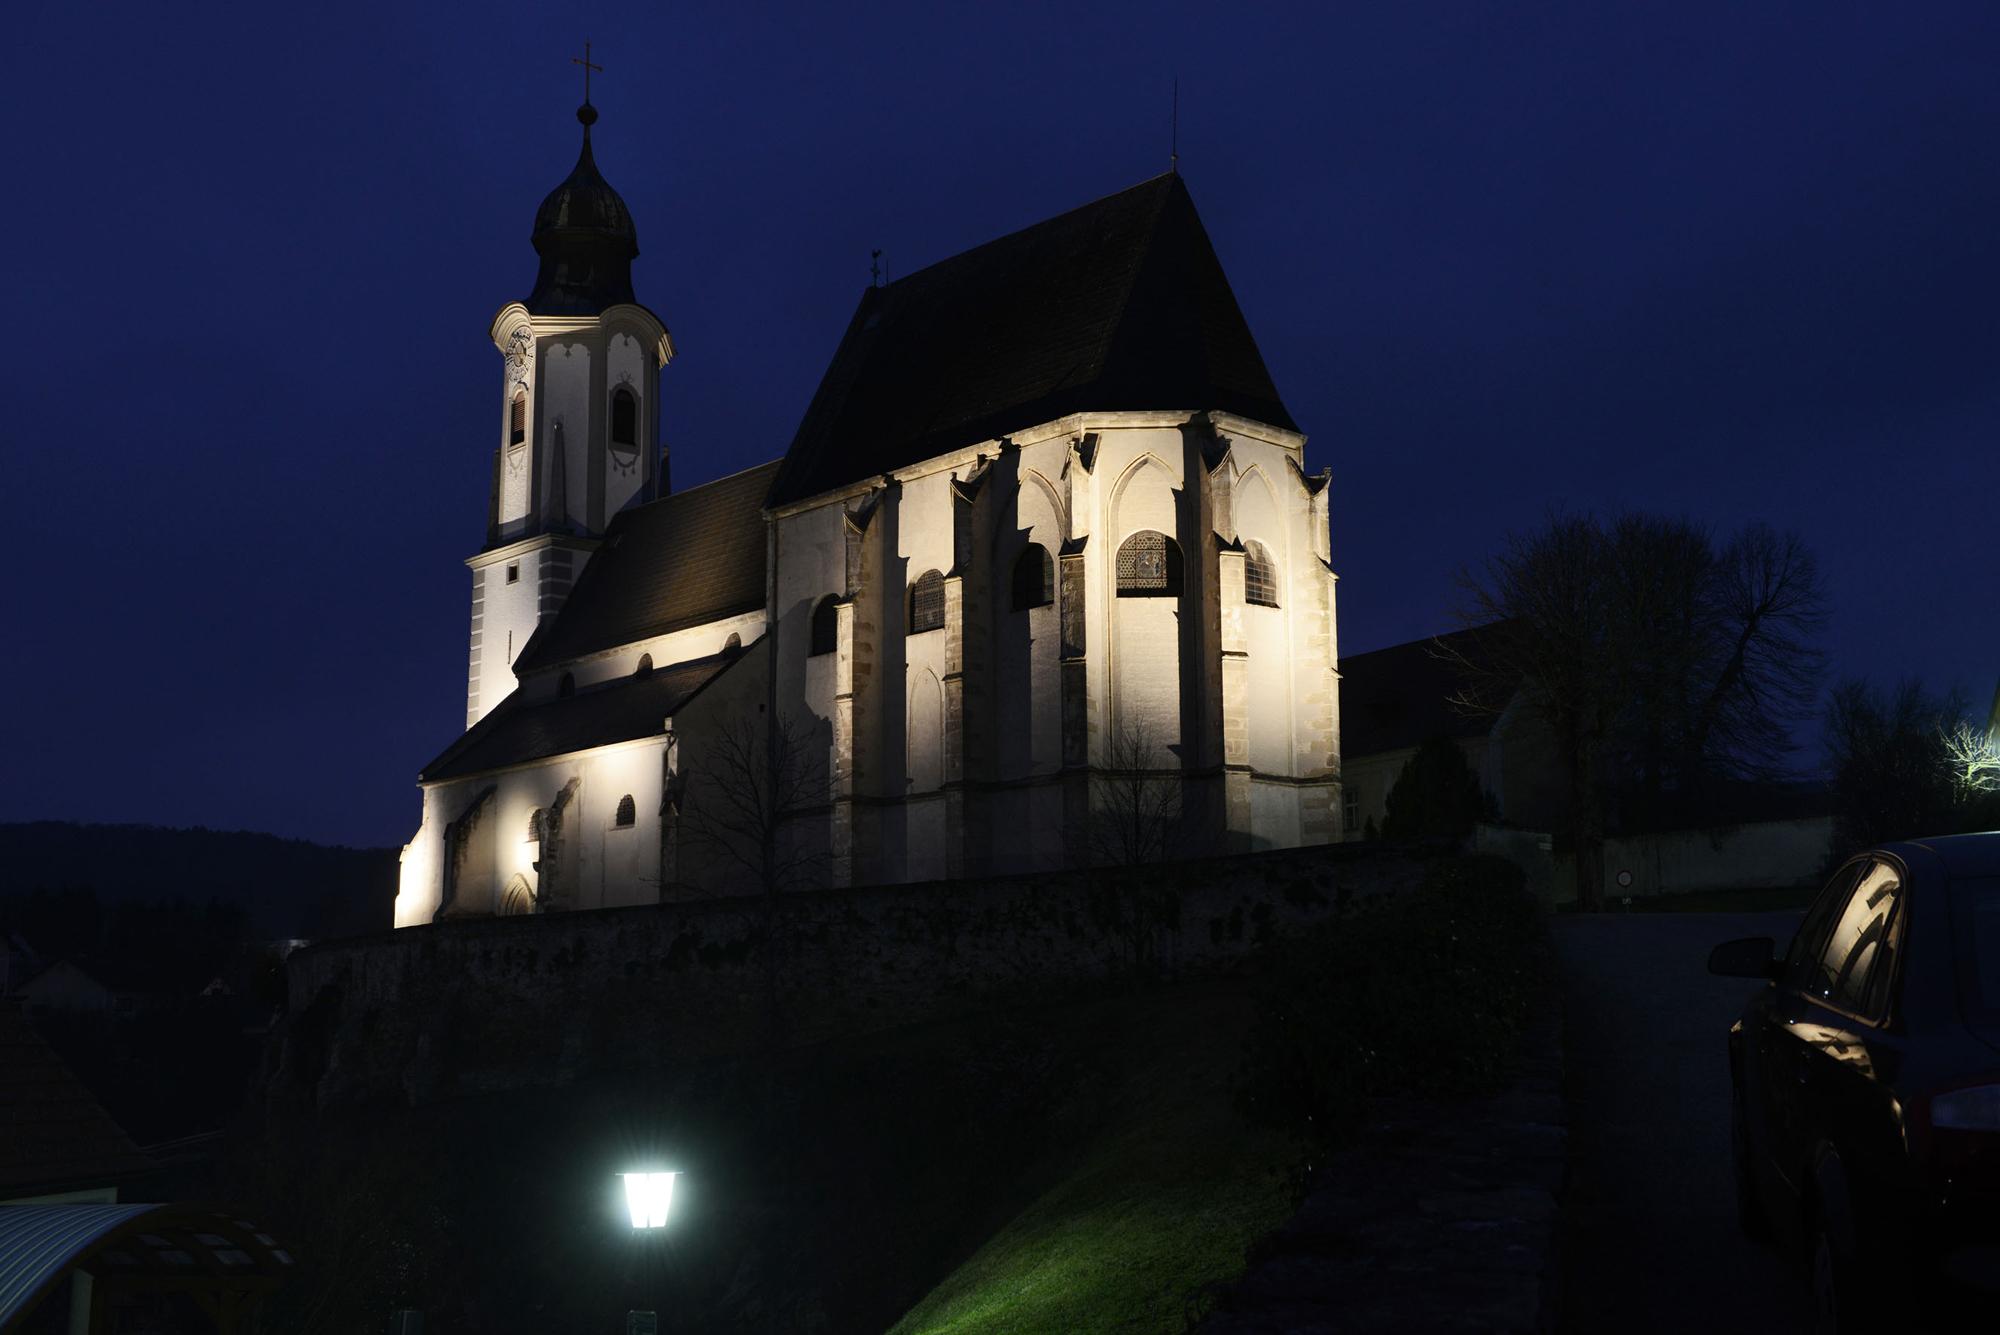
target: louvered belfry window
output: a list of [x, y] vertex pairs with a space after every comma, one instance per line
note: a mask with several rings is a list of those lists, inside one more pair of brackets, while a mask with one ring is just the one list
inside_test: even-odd
[[611, 443], [616, 446], [633, 447], [637, 442], [637, 399], [629, 389], [621, 387], [613, 393], [611, 405]]
[[1182, 592], [1182, 561], [1178, 545], [1165, 535], [1156, 531], [1141, 531], [1128, 538], [1118, 551], [1116, 559], [1117, 594], [1122, 597], [1177, 596]]
[[510, 425], [509, 444], [518, 445], [525, 441], [526, 404], [526, 393], [517, 393], [511, 402], [510, 411]]
[[1012, 606], [1014, 610], [1024, 610], [1050, 605], [1054, 599], [1054, 574], [1053, 563], [1047, 549], [1036, 543], [1030, 543], [1017, 558], [1012, 575]]
[[1246, 543], [1245, 580], [1245, 597], [1249, 604], [1271, 607], [1279, 606], [1275, 565], [1268, 550], [1260, 543], [1253, 540]]
[[919, 576], [911, 591], [910, 602], [909, 632], [915, 634], [941, 629], [944, 623], [944, 583], [942, 575], [933, 568]]

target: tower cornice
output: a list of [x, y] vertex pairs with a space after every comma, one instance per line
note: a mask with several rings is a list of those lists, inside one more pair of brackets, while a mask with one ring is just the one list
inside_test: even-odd
[[489, 332], [495, 347], [505, 354], [517, 330], [526, 329], [536, 337], [618, 328], [635, 329], [642, 334], [653, 351], [656, 369], [664, 367], [673, 357], [675, 350], [671, 335], [659, 318], [646, 308], [635, 303], [617, 303], [594, 315], [536, 315], [519, 301], [504, 305], [493, 319]]

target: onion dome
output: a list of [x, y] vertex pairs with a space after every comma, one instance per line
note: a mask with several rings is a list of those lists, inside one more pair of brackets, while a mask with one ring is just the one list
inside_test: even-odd
[[545, 198], [536, 213], [532, 243], [540, 258], [538, 277], [526, 304], [532, 314], [593, 315], [614, 304], [635, 302], [629, 266], [638, 253], [636, 229], [625, 203], [598, 171], [591, 147], [590, 128], [597, 118], [597, 110], [586, 101], [576, 113], [585, 130], [581, 153], [570, 175]]

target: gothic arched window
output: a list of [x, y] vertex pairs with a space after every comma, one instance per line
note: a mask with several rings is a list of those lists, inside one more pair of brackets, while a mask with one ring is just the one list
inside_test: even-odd
[[831, 594], [820, 600], [814, 607], [811, 618], [809, 656], [817, 656], [832, 653], [837, 649], [837, 599]]
[[1279, 607], [1276, 568], [1269, 552], [1261, 543], [1251, 540], [1246, 543], [1245, 577], [1246, 603], [1269, 607]]
[[611, 402], [610, 441], [613, 446], [628, 448], [636, 448], [638, 441], [637, 412], [637, 398], [629, 388], [621, 385], [613, 392]]
[[1054, 599], [1054, 571], [1053, 562], [1046, 548], [1031, 542], [1021, 553], [1015, 562], [1012, 573], [1012, 606], [1014, 610], [1024, 610], [1050, 605]]
[[909, 632], [914, 635], [943, 628], [945, 616], [944, 579], [936, 569], [930, 569], [920, 575], [911, 589], [909, 613]]
[[510, 407], [509, 445], [521, 445], [525, 439], [527, 396], [525, 390], [518, 390], [513, 398]]
[[614, 823], [619, 828], [631, 827], [635, 822], [636, 808], [634, 799], [631, 794], [622, 796], [616, 807]]
[[641, 678], [649, 677], [655, 668], [650, 654], [642, 654], [635, 670], [635, 676]]
[[1183, 583], [1182, 558], [1179, 547], [1172, 539], [1157, 531], [1145, 530], [1133, 534], [1119, 547], [1116, 557], [1117, 595], [1121, 597], [1176, 597], [1181, 594]]

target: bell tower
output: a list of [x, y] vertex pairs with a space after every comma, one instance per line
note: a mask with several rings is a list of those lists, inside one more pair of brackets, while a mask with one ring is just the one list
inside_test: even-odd
[[666, 494], [666, 460], [659, 450], [658, 374], [674, 354], [671, 338], [661, 321], [634, 298], [630, 265], [639, 252], [632, 215], [595, 165], [591, 131], [599, 116], [587, 95], [576, 116], [583, 128], [582, 150], [570, 175], [547, 196], [536, 213], [532, 241], [540, 262], [528, 299], [507, 304], [495, 317], [488, 333], [503, 360], [485, 546], [467, 561], [473, 582], [466, 723], [469, 728], [516, 689], [512, 665], [537, 629], [557, 613], [613, 515], [627, 505]]

